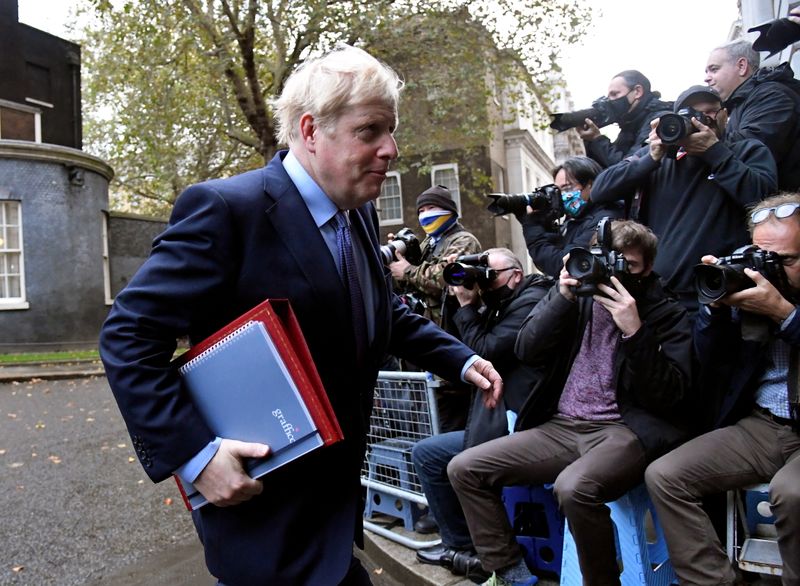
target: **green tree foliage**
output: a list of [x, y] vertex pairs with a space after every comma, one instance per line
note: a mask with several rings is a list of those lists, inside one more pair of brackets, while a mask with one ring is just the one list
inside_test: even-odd
[[585, 0], [305, 0], [85, 0], [85, 11], [94, 17], [82, 40], [84, 55], [84, 92], [87, 149], [109, 160], [117, 174], [115, 208], [150, 212], [166, 210], [186, 185], [209, 178], [229, 175], [264, 164], [277, 151], [270, 105], [295, 67], [308, 57], [343, 42], [365, 46], [399, 70], [407, 81], [398, 139], [404, 152], [428, 155], [441, 148], [468, 147], [479, 143], [491, 132], [488, 122], [493, 93], [527, 87], [542, 93], [558, 79], [556, 60], [559, 48], [575, 40], [589, 20]]

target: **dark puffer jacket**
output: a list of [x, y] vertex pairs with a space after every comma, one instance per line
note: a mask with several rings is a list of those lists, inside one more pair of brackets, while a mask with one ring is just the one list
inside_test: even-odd
[[794, 73], [787, 62], [773, 68], [769, 67], [762, 68], [737, 88], [725, 103], [729, 116], [725, 131], [725, 141], [736, 141], [746, 138], [759, 140], [769, 148], [777, 164], [779, 187], [784, 190], [794, 190], [800, 188], [800, 81], [794, 79]]

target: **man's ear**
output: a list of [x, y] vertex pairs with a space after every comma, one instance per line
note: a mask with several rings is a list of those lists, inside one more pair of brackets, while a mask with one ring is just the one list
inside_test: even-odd
[[749, 63], [745, 57], [741, 57], [736, 61], [736, 66], [738, 74], [742, 77], [746, 77], [750, 75], [750, 74], [755, 72], [750, 71]]
[[641, 99], [644, 95], [645, 92], [643, 86], [637, 83], [634, 87], [634, 97], [637, 99]]
[[316, 151], [316, 139], [319, 128], [313, 116], [309, 113], [304, 113], [301, 117], [299, 123], [301, 139], [307, 151], [312, 153]]

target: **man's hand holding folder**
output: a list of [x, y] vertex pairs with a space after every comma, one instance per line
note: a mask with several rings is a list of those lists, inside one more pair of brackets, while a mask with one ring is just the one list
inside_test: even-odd
[[222, 439], [219, 449], [194, 482], [194, 486], [212, 504], [223, 507], [239, 504], [246, 501], [262, 492], [263, 486], [261, 481], [250, 478], [243, 466], [243, 458], [265, 458], [271, 450], [268, 445], [257, 443], [251, 443], [228, 439]]

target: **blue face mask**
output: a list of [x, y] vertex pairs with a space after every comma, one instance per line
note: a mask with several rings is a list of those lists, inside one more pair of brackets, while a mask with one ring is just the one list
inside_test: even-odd
[[581, 197], [581, 191], [579, 190], [568, 192], [562, 192], [562, 200], [566, 214], [572, 217], [576, 217], [587, 202]]

